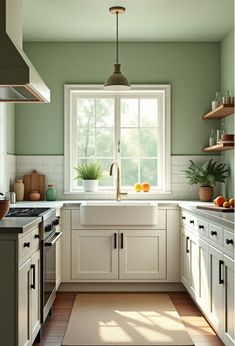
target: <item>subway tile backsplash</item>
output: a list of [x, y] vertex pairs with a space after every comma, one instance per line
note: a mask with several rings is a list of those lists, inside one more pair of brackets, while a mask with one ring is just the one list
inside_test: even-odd
[[[62, 200], [73, 199], [115, 199], [115, 193], [107, 193], [109, 194], [102, 193], [102, 195], [98, 194], [88, 193], [68, 194], [64, 193], [64, 156], [19, 156], [7, 155], [8, 179], [22, 179], [25, 174], [29, 174], [34, 170], [41, 174], [45, 174], [46, 178], [46, 188], [48, 184], [54, 184], [57, 190], [58, 199], [64, 199]], [[192, 186], [188, 184], [182, 171], [189, 165], [189, 160], [198, 161], [206, 161], [213, 157], [217, 161], [221, 160], [221, 157], [217, 155], [213, 155], [209, 156], [171, 156], [171, 194], [157, 194], [149, 193], [148, 196], [151, 199], [162, 199], [185, 200], [198, 200], [198, 186], [194, 185]], [[137, 194], [133, 192], [133, 194], [129, 192], [128, 198], [138, 199], [147, 198], [144, 193]], [[220, 194], [220, 186], [217, 186], [215, 190], [215, 195]]]

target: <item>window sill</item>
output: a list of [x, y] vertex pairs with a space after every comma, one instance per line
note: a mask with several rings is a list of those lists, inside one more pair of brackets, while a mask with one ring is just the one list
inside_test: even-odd
[[[116, 193], [116, 192], [101, 191], [93, 192], [75, 191], [71, 191], [73, 192], [64, 192], [64, 194], [68, 196], [69, 200], [72, 196], [76, 197], [80, 199], [98, 199], [102, 200], [103, 199], [107, 200], [111, 199], [115, 199]], [[129, 191], [127, 196], [122, 196], [122, 200], [141, 200], [156, 199], [161, 196], [171, 195], [173, 193], [170, 191], [157, 191], [141, 192], [137, 192], [131, 191], [130, 193]]]

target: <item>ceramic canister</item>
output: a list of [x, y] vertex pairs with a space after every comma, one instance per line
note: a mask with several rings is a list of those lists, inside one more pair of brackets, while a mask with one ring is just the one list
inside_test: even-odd
[[16, 201], [23, 201], [24, 199], [24, 185], [23, 180], [16, 180], [15, 184], [14, 185], [14, 191], [16, 194]]

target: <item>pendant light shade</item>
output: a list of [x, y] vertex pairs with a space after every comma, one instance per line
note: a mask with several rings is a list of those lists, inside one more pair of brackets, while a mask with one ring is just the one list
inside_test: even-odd
[[108, 78], [104, 86], [104, 89], [111, 90], [126, 90], [131, 88], [131, 86], [128, 81], [126, 77], [121, 73], [121, 66], [118, 61], [118, 15], [125, 12], [126, 10], [124, 7], [116, 6], [109, 8], [110, 13], [115, 14], [116, 14], [116, 62], [114, 65], [114, 71], [112, 75]]

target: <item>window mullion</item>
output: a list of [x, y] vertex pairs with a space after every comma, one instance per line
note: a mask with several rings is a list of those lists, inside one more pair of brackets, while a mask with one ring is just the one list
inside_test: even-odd
[[115, 159], [121, 166], [121, 154], [120, 150], [121, 144], [121, 100], [120, 96], [116, 96], [115, 99]]

